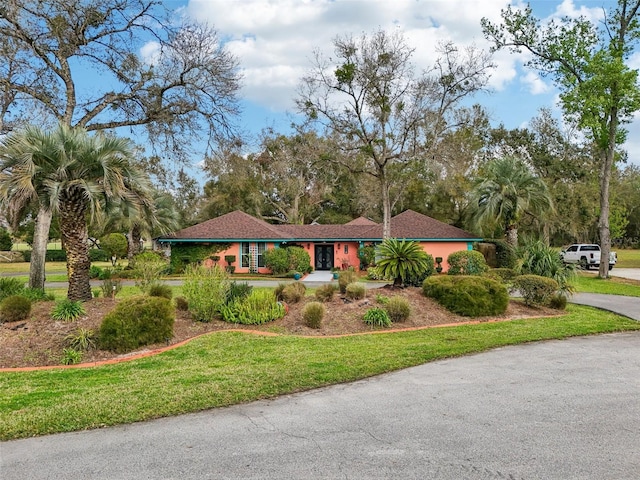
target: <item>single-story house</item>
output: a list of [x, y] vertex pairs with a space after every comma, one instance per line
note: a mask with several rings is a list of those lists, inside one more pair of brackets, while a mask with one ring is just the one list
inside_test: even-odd
[[[225, 257], [234, 259], [229, 265], [235, 267], [236, 273], [270, 273], [264, 264], [263, 253], [268, 249], [291, 245], [301, 246], [309, 253], [314, 270], [329, 270], [336, 268], [359, 267], [358, 251], [360, 247], [382, 243], [382, 225], [361, 217], [343, 225], [274, 225], [240, 211], [235, 211], [156, 239], [159, 243], [171, 246], [172, 254], [177, 251], [185, 252], [188, 246], [210, 247], [212, 254], [208, 259], [215, 258], [223, 267]], [[435, 258], [442, 257], [442, 266], [444, 271], [448, 270], [447, 258], [452, 252], [472, 249], [472, 243], [483, 240], [463, 230], [411, 210], [407, 210], [391, 219], [391, 236], [396, 238], [417, 241], [423, 246], [424, 250]], [[186, 264], [189, 257], [183, 256]]]

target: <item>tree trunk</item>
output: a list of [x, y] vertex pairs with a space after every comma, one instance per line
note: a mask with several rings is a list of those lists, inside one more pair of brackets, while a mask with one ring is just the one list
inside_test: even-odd
[[133, 225], [131, 228], [127, 237], [128, 245], [128, 249], [127, 256], [130, 266], [132, 266], [134, 262], [134, 256], [142, 252], [140, 247], [141, 241], [141, 233], [139, 225]]
[[88, 249], [88, 230], [85, 217], [86, 207], [78, 195], [71, 195], [69, 199], [62, 202], [60, 214], [60, 223], [62, 239], [66, 247], [67, 259], [67, 272], [69, 285], [67, 299], [74, 301], [86, 301], [92, 298], [89, 272], [90, 268], [90, 263]]
[[609, 197], [609, 188], [614, 155], [615, 153], [615, 136], [613, 136], [614, 140], [614, 146], [608, 148], [606, 152], [602, 152], [603, 158], [601, 163], [600, 180], [600, 213], [598, 225], [600, 239], [601, 255], [599, 270], [599, 277], [605, 279], [609, 277], [609, 259], [611, 248], [611, 241], [609, 223], [610, 206]]
[[52, 211], [40, 206], [36, 219], [35, 225], [30, 265], [29, 282], [29, 288], [44, 289], [45, 279], [45, 259], [48, 241], [49, 232], [52, 219]]
[[506, 242], [514, 248], [518, 246], [518, 230], [516, 226], [512, 225], [511, 225], [507, 227], [505, 234], [506, 238]]
[[380, 182], [382, 198], [383, 214], [383, 240], [386, 239], [391, 238], [391, 208], [390, 191], [390, 187], [389, 183], [383, 173], [379, 178]]

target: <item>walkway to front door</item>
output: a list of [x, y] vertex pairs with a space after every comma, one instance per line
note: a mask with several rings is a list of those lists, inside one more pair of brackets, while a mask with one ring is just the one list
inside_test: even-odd
[[334, 281], [332, 272], [324, 270], [325, 271], [315, 271], [305, 276], [302, 280], [302, 282], [307, 283], [323, 283], [321, 284], [328, 283]]

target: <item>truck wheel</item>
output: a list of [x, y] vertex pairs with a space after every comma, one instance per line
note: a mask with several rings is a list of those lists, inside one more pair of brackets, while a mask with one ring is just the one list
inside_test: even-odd
[[613, 269], [614, 265], [610, 264], [609, 267], [609, 271], [611, 271]]
[[581, 257], [579, 263], [581, 269], [585, 270], [589, 270], [589, 265], [586, 257]]

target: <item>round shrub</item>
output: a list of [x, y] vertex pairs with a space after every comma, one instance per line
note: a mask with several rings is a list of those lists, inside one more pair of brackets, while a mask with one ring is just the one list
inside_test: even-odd
[[371, 326], [375, 326], [388, 327], [392, 324], [391, 320], [385, 310], [381, 308], [375, 307], [375, 308], [368, 309], [363, 318], [364, 323]]
[[559, 310], [565, 310], [567, 303], [567, 297], [561, 294], [557, 293], [552, 295], [549, 299], [549, 306], [554, 309]]
[[10, 295], [2, 300], [0, 303], [0, 322], [12, 322], [26, 319], [29, 315], [31, 311], [31, 302], [27, 297], [20, 295]]
[[513, 269], [509, 268], [495, 268], [486, 273], [493, 274], [499, 277], [503, 283], [509, 283], [517, 276], [517, 272]]
[[451, 253], [447, 259], [449, 266], [448, 275], [478, 275], [488, 271], [489, 268], [484, 257], [480, 252], [473, 250], [465, 250]]
[[350, 284], [356, 282], [358, 279], [356, 272], [351, 270], [346, 270], [339, 273], [338, 283], [340, 292], [343, 295], [346, 291], [346, 287]]
[[325, 308], [323, 304], [317, 301], [313, 301], [305, 305], [302, 314], [305, 323], [309, 328], [318, 329], [320, 328], [322, 319], [325, 313]]
[[336, 290], [335, 286], [331, 284], [324, 284], [316, 289], [315, 295], [318, 300], [322, 302], [327, 302], [331, 300]]
[[129, 352], [141, 346], [168, 341], [173, 335], [173, 329], [175, 318], [175, 312], [169, 299], [161, 297], [139, 296], [125, 299], [118, 303], [114, 309], [106, 315], [100, 327], [99, 336], [99, 345], [101, 349], [122, 353]]
[[359, 300], [365, 298], [365, 285], [360, 282], [354, 282], [356, 283], [351, 283], [346, 286], [345, 294], [348, 299], [355, 300]]
[[508, 306], [509, 298], [507, 288], [498, 281], [478, 276], [439, 276], [427, 278], [423, 285], [423, 292], [425, 296], [432, 298], [449, 310], [463, 316], [476, 317], [503, 314]]
[[513, 280], [513, 288], [519, 291], [523, 298], [526, 305], [532, 306], [537, 305], [545, 305], [553, 294], [558, 291], [559, 287], [558, 282], [550, 278], [537, 275], [520, 275]]
[[174, 298], [174, 303], [177, 310], [183, 311], [187, 311], [189, 306], [187, 301], [185, 297], [181, 296]]
[[306, 291], [306, 286], [301, 282], [295, 282], [287, 285], [282, 291], [281, 296], [284, 301], [291, 304], [297, 303], [304, 298]]
[[170, 300], [173, 295], [173, 290], [170, 285], [162, 284], [153, 284], [148, 287], [148, 295], [154, 297], [162, 297]]
[[411, 313], [411, 308], [409, 302], [406, 298], [399, 296], [395, 296], [388, 299], [388, 301], [384, 304], [384, 308], [392, 322], [401, 322], [406, 321], [409, 317]]

